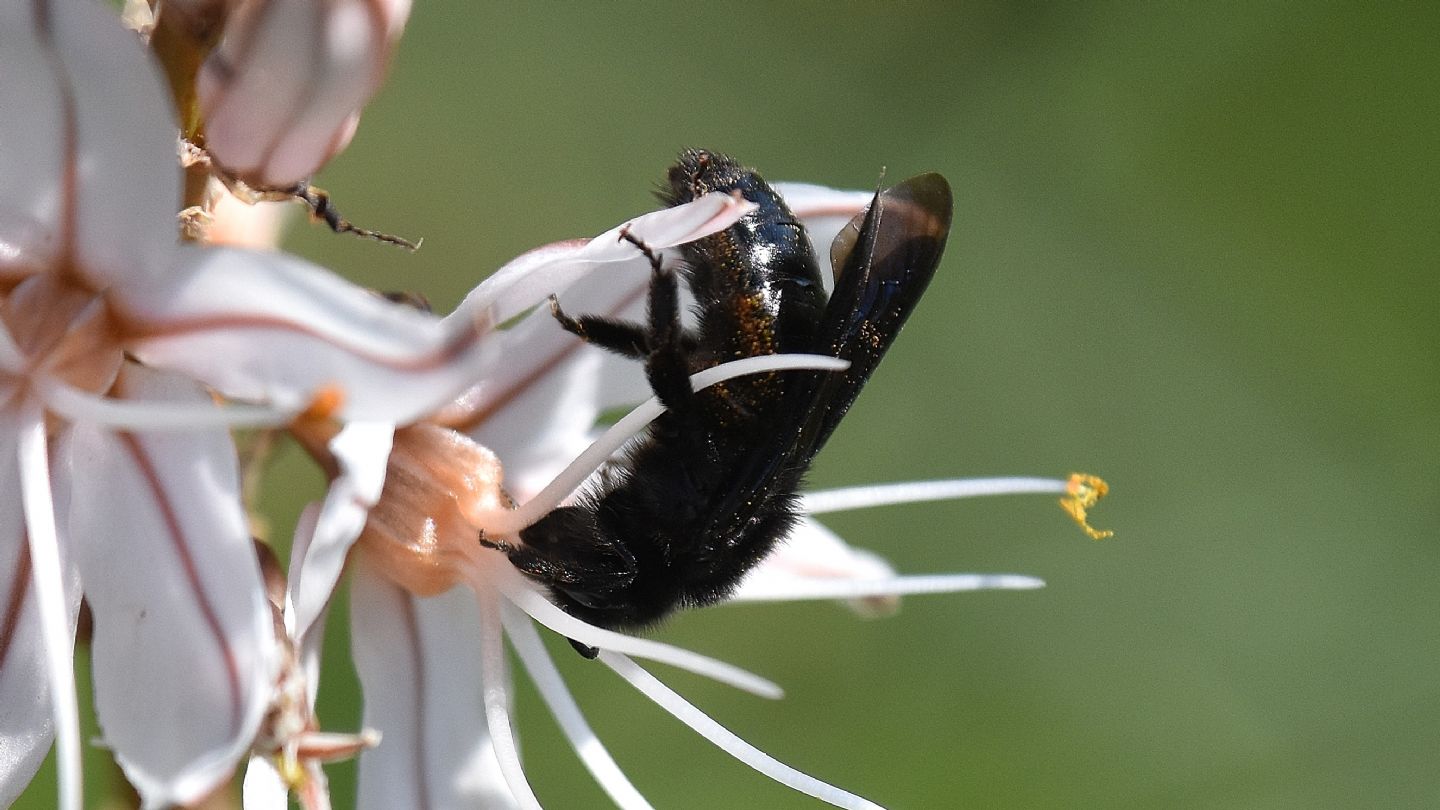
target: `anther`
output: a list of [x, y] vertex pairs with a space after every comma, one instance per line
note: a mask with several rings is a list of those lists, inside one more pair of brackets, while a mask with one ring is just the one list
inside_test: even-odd
[[1108, 484], [1102, 479], [1096, 476], [1080, 473], [1075, 473], [1070, 476], [1067, 486], [1067, 496], [1059, 500], [1060, 507], [1094, 540], [1106, 539], [1114, 535], [1113, 531], [1095, 529], [1089, 524], [1087, 516], [1088, 510], [1093, 507], [1108, 494]]

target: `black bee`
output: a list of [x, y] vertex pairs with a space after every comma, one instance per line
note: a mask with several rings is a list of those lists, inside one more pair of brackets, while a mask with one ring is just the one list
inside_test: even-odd
[[[547, 587], [566, 612], [604, 628], [639, 628], [653, 624], [678, 608], [718, 602], [787, 534], [797, 519], [797, 490], [809, 465], [857, 396], [927, 286], [940, 259], [950, 225], [952, 206], [949, 184], [938, 174], [920, 175], [877, 193], [868, 210], [853, 220], [831, 247], [837, 279], [828, 303], [807, 234], [781, 198], [755, 172], [718, 153], [690, 149], [671, 167], [662, 199], [673, 207], [714, 191], [738, 192], [758, 207], [728, 229], [682, 247], [682, 274], [695, 298], [696, 329], [682, 328], [676, 275], [640, 242], [652, 264], [647, 325], [626, 323], [593, 316], [569, 317], [552, 298], [552, 311], [563, 328], [600, 347], [644, 361], [649, 385], [667, 408], [599, 490], [585, 495], [577, 505], [558, 508], [519, 533], [520, 543], [501, 546], [518, 569]], [[688, 375], [729, 360], [775, 353], [820, 353], [850, 361], [844, 372], [784, 371], [743, 377], [693, 392]]]

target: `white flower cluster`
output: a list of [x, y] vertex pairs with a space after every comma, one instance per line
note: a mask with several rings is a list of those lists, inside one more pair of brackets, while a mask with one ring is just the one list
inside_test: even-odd
[[[639, 667], [633, 657], [666, 662], [771, 698], [777, 685], [705, 656], [578, 622], [477, 536], [507, 536], [572, 493], [660, 408], [650, 401], [596, 442], [599, 413], [648, 398], [648, 390], [614, 385], [606, 356], [557, 328], [540, 302], [563, 289], [578, 311], [617, 314], [643, 301], [649, 266], [620, 229], [653, 248], [669, 248], [733, 225], [750, 204], [722, 193], [632, 219], [601, 236], [537, 248], [497, 270], [447, 317], [386, 300], [300, 259], [270, 250], [224, 246], [214, 200], [184, 200], [176, 134], [206, 146], [206, 171], [259, 188], [293, 188], [348, 143], [363, 105], [379, 87], [408, 11], [408, 2], [252, 0], [236, 3], [166, 0], [145, 41], [94, 0], [18, 0], [0, 5], [0, 496], [11, 501], [0, 512], [0, 806], [16, 800], [53, 744], [57, 747], [62, 808], [81, 807], [80, 748], [72, 659], [82, 599], [90, 611], [95, 707], [104, 741], [148, 808], [199, 802], [246, 766], [245, 805], [284, 808], [292, 791], [307, 809], [329, 806], [322, 761], [361, 752], [359, 802], [366, 807], [538, 807], [516, 754], [505, 638], [584, 762], [620, 807], [649, 807], [596, 740], [543, 645], [534, 623], [601, 650], [598, 659], [662, 707], [734, 756], [789, 786], [845, 808], [875, 805], [788, 768], [734, 736]], [[1040, 586], [1032, 577], [980, 575], [900, 577], [876, 555], [853, 549], [810, 518], [742, 584], [737, 600], [846, 599], [862, 610], [883, 610], [903, 593]], [[323, 464], [331, 481], [326, 497], [304, 514], [284, 576], [250, 536], [232, 428], [283, 428]], [[313, 716], [323, 619], [343, 572], [351, 578], [352, 645], [365, 696], [364, 734], [322, 733]], [[1010, 479], [948, 484], [949, 489], [836, 495], [814, 511], [878, 502], [1022, 491], [1065, 492], [1066, 481]], [[867, 204], [870, 194], [777, 185], [820, 240]], [[743, 372], [834, 367], [834, 359], [782, 355], [709, 369], [697, 387]], [[218, 220], [208, 238], [181, 240], [176, 213], [192, 204]], [[197, 60], [188, 33], [220, 25], [221, 39]], [[173, 65], [197, 64], [187, 83], [163, 82], [157, 62]]]

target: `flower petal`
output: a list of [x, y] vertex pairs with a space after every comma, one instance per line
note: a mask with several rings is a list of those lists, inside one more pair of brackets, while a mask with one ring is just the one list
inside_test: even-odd
[[4, 612], [0, 617], [0, 704], [5, 708], [0, 713], [0, 806], [9, 806], [26, 787], [50, 749], [55, 734], [50, 704], [50, 692], [37, 607], [33, 595], [28, 549], [20, 526], [22, 515], [17, 502], [0, 511], [4, 534], [0, 540], [0, 591]]
[[[523, 501], [533, 496], [590, 443], [586, 441], [598, 415], [600, 370], [607, 362], [596, 350], [575, 348], [552, 355], [561, 361], [541, 376], [526, 380], [486, 380], [483, 391], [494, 398], [494, 409], [470, 435], [504, 459], [506, 487], [511, 494]], [[507, 337], [506, 344], [521, 349], [531, 332], [547, 337], [550, 330], [529, 328], [554, 325], [547, 312], [539, 312]]]
[[716, 192], [685, 204], [642, 215], [587, 241], [577, 240], [550, 244], [523, 254], [499, 269], [473, 290], [450, 317], [494, 323], [505, 322], [544, 300], [547, 295], [560, 293], [584, 276], [605, 266], [628, 263], [649, 268], [638, 248], [621, 237], [625, 232], [655, 250], [682, 244], [727, 228], [756, 206], [740, 197]]
[[[253, 740], [269, 700], [277, 665], [271, 615], [240, 501], [235, 451], [225, 431], [114, 435], [90, 426], [75, 425], [61, 449], [74, 483], [69, 512], [70, 533], [95, 621], [93, 648], [96, 711], [105, 737], [129, 779], [149, 805], [193, 802], [227, 779]], [[157, 371], [130, 365], [116, 384], [123, 397], [200, 401], [208, 396], [191, 382]]]
[[[45, 648], [25, 526], [25, 514], [20, 505], [15, 424], [6, 419], [0, 430], [0, 489], [8, 500], [0, 511], [0, 806], [8, 807], [28, 785], [50, 748], [55, 732]], [[79, 607], [79, 589], [73, 566], [65, 566], [62, 554], [62, 576], [68, 583], [66, 605], [69, 633], [65, 641], [68, 658]]]
[[340, 475], [331, 483], [311, 531], [306, 533], [297, 527], [289, 583], [293, 622], [290, 632], [303, 643], [312, 625], [325, 609], [341, 574], [350, 548], [366, 524], [369, 509], [379, 498], [385, 478], [386, 463], [392, 444], [395, 427], [391, 424], [355, 422], [345, 426], [328, 444], [340, 468]]
[[245, 810], [289, 810], [289, 791], [279, 773], [267, 758], [253, 755], [248, 761], [242, 783], [242, 805]]
[[[541, 308], [514, 327], [494, 336], [506, 361], [456, 403], [455, 426], [466, 431], [504, 460], [507, 491], [524, 502], [534, 495], [592, 442], [595, 422], [605, 409], [645, 399], [650, 395], [641, 365], [589, 345], [557, 326], [549, 311]], [[644, 302], [649, 270], [612, 281], [608, 271], [582, 279], [566, 295], [566, 306], [577, 312], [615, 317]]]
[[37, 269], [51, 258], [58, 241], [57, 226], [61, 216], [63, 167], [67, 164], [64, 139], [57, 136], [66, 129], [63, 99], [51, 58], [54, 48], [37, 37], [30, 7], [27, 3], [13, 2], [0, 5], [0, 110], [25, 111], [23, 115], [9, 114], [0, 119], [0, 203], [0, 270], [7, 276]]
[[51, 259], [74, 249], [74, 265], [98, 287], [112, 286], [123, 278], [160, 272], [176, 238], [174, 215], [181, 191], [173, 119], [159, 76], [140, 42], [103, 5], [69, 0], [46, 3], [10, 2], [0, 8], [0, 108], [5, 111], [0, 129], [0, 245]]
[[406, 423], [454, 398], [484, 372], [496, 353], [480, 339], [486, 327], [457, 319], [446, 323], [432, 315], [387, 301], [302, 260], [282, 254], [219, 248], [180, 248], [182, 269], [151, 284], [116, 292], [117, 306], [126, 316], [133, 351], [145, 361], [192, 374], [234, 398], [266, 400], [280, 407], [303, 408], [321, 394], [340, 394], [336, 412], [341, 418]]
[[[881, 557], [867, 550], [849, 546], [837, 535], [807, 516], [802, 518], [785, 542], [749, 573], [729, 599], [734, 602], [762, 602], [831, 599], [842, 600], [860, 616], [871, 618], [893, 614], [899, 608], [901, 596], [983, 590], [1021, 590], [1044, 587], [1044, 581], [1033, 577], [1013, 574], [942, 574], [901, 576]], [[871, 488], [854, 488], [860, 497], [872, 493]], [[882, 485], [873, 489], [883, 491], [891, 488]], [[837, 495], [844, 496], [846, 491], [835, 491]]]
[[226, 25], [224, 38], [202, 67], [197, 88], [206, 121], [206, 144], [212, 156], [229, 171], [261, 186], [280, 187], [305, 179], [349, 142], [361, 108], [379, 87], [409, 12], [410, 0], [338, 0], [321, 4], [309, 0], [258, 0], [240, 5]]
[[362, 564], [354, 566], [351, 587], [352, 640], [355, 663], [365, 697], [363, 725], [382, 732], [380, 745], [360, 755], [358, 803], [359, 808], [512, 808], [516, 806], [506, 786], [488, 733], [477, 675], [480, 671], [480, 652], [476, 633], [477, 609], [472, 593], [462, 587], [429, 599], [414, 598]]
[[[849, 546], [840, 536], [807, 516], [801, 518], [785, 541], [777, 547], [743, 579], [733, 598], [747, 601], [752, 593], [769, 593], [784, 592], [788, 587], [814, 581], [837, 580], [870, 580], [887, 579], [895, 576], [895, 570], [880, 556], [866, 550]], [[887, 595], [851, 600], [846, 604], [858, 614], [869, 617], [893, 613], [899, 606], [899, 598]]]
[[831, 218], [842, 219], [846, 222], [869, 205], [874, 195], [874, 191], [836, 189], [816, 184], [788, 181], [781, 181], [772, 184], [773, 189], [783, 197], [791, 211], [809, 227], [814, 222]]
[[777, 182], [772, 185], [806, 228], [822, 272], [822, 280], [828, 291], [833, 285], [833, 269], [831, 259], [831, 245], [835, 238], [854, 216], [864, 210], [873, 199], [875, 192], [838, 190], [814, 184], [790, 182]]

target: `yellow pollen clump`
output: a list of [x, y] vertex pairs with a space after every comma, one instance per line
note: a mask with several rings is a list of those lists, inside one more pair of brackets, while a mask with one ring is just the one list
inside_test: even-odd
[[1096, 541], [1114, 536], [1114, 531], [1104, 531], [1095, 529], [1088, 523], [1087, 512], [1108, 494], [1108, 484], [1102, 479], [1096, 476], [1080, 473], [1074, 473], [1069, 478], [1066, 497], [1059, 500], [1059, 504], [1073, 520], [1082, 527], [1088, 536]]

